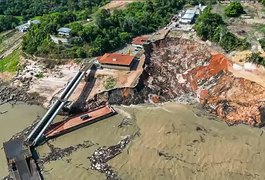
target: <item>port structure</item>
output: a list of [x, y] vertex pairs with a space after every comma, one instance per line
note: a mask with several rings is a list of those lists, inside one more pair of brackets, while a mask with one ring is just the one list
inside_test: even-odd
[[85, 74], [85, 72], [83, 71], [79, 71], [67, 85], [65, 89], [63, 91], [60, 96], [50, 108], [46, 113], [28, 136], [25, 141], [31, 146], [36, 146], [39, 141], [41, 137], [44, 132], [52, 122], [61, 109], [63, 108], [68, 99], [75, 89]]
[[4, 143], [3, 145], [5, 154], [6, 154], [6, 158], [8, 163], [8, 167], [11, 177], [15, 180], [40, 180], [41, 176], [38, 170], [37, 164], [36, 164], [34, 158], [33, 160], [32, 154], [30, 148], [24, 144], [24, 139], [22, 138], [17, 138]]
[[89, 64], [81, 68], [80, 70], [72, 79], [67, 85], [63, 91], [58, 99], [53, 104], [39, 122], [32, 131], [27, 137], [25, 141], [29, 146], [33, 146], [33, 147], [37, 145], [41, 139], [42, 136], [54, 119], [59, 112], [64, 106], [71, 95], [84, 76], [87, 70], [92, 67], [92, 63]]
[[93, 62], [91, 62], [83, 66], [82, 66], [75, 76], [70, 80], [66, 86], [63, 91], [46, 113], [37, 124], [28, 136], [24, 140], [24, 137], [16, 138], [3, 143], [4, 150], [6, 157], [10, 174], [14, 180], [41, 180], [42, 178], [39, 172], [39, 170], [35, 160], [32, 154], [35, 152], [34, 148], [39, 144], [42, 139], [43, 135], [61, 109], [62, 109], [73, 92], [82, 79], [85, 75], [87, 70], [93, 66]]

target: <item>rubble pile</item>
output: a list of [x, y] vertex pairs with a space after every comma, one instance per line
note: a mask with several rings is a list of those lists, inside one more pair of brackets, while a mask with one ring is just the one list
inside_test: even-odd
[[93, 153], [92, 157], [89, 158], [91, 162], [91, 168], [105, 174], [108, 180], [109, 179], [117, 179], [117, 176], [110, 166], [107, 163], [108, 161], [116, 156], [122, 152], [122, 151], [130, 141], [129, 137], [126, 137], [126, 138], [120, 141], [119, 144], [108, 147], [102, 147], [98, 149]]
[[24, 64], [18, 68], [17, 76], [16, 76], [12, 82], [12, 85], [23, 88], [24, 90], [28, 90], [32, 82], [37, 79], [44, 75], [44, 73], [47, 73], [47, 69], [44, 67], [43, 63], [37, 62], [30, 60], [26, 60]]
[[167, 38], [166, 40], [162, 41], [156, 46], [154, 46], [153, 51], [150, 55], [150, 64], [148, 64], [147, 71], [148, 71], [149, 77], [145, 84], [150, 90], [150, 94], [149, 98], [152, 102], [156, 102], [158, 98], [161, 101], [166, 101], [171, 100], [189, 93], [193, 99], [196, 95], [193, 94], [191, 85], [187, 83], [187, 80], [184, 75], [188, 73], [191, 69], [195, 67], [200, 66], [207, 64], [211, 55], [204, 46], [200, 45], [188, 40], [180, 39], [176, 39], [172, 40]]
[[13, 101], [13, 102], [20, 101], [27, 102], [31, 104], [41, 104], [43, 98], [40, 97], [36, 94], [30, 94], [25, 91], [22, 89], [17, 87], [11, 86], [5, 83], [0, 81], [0, 105], [5, 103]]

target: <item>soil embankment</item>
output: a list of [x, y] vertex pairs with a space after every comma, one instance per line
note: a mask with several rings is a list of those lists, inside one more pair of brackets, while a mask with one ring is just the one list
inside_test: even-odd
[[168, 38], [145, 47], [145, 54], [146, 58], [145, 70], [141, 77], [139, 84], [134, 89], [128, 88], [118, 89], [96, 95], [93, 99], [88, 102], [89, 106], [103, 103], [108, 101], [111, 104], [135, 104], [148, 102], [155, 103], [164, 102], [174, 100], [185, 102], [199, 102], [212, 112], [223, 118], [229, 125], [244, 123], [254, 126], [262, 126], [264, 121], [265, 95], [265, 88], [256, 83], [246, 79], [234, 76], [228, 70], [231, 65], [228, 59], [223, 54], [211, 54], [207, 47], [189, 40]]

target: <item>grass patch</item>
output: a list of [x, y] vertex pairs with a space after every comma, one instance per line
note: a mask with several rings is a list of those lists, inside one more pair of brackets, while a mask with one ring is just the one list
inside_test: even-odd
[[104, 83], [105, 90], [106, 89], [108, 90], [114, 88], [116, 84], [116, 79], [112, 78], [114, 77], [109, 77], [109, 79], [108, 77]]
[[0, 52], [4, 51], [5, 49], [8, 45], [8, 39], [10, 38], [12, 42], [12, 36], [14, 36], [16, 32], [15, 30], [9, 30], [7, 31], [1, 32], [0, 35]]
[[39, 79], [43, 78], [44, 76], [43, 72], [41, 72], [35, 75], [35, 77]]
[[12, 73], [16, 72], [18, 63], [19, 63], [19, 58], [21, 50], [19, 49], [18, 49], [13, 52], [13, 53], [2, 59], [0, 59], [0, 72], [8, 72]]
[[23, 23], [23, 16], [15, 16], [18, 20], [19, 18], [20, 23]]

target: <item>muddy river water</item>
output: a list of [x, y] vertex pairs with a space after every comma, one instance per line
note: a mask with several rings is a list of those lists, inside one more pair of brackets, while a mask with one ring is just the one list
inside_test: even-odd
[[[117, 174], [120, 179], [132, 180], [145, 179], [179, 179], [183, 180], [188, 179], [200, 180], [211, 179], [233, 179], [231, 180], [265, 179], [265, 134], [261, 135], [261, 130], [243, 125], [229, 127], [224, 123], [210, 115], [190, 106], [173, 103], [165, 103], [167, 104], [156, 106], [134, 106], [128, 107], [118, 106], [114, 106], [118, 113], [117, 115], [60, 137], [49, 142], [55, 147], [64, 148], [88, 142], [90, 145], [83, 148], [79, 148], [70, 155], [55, 161], [51, 161], [44, 163], [44, 178], [50, 180], [74, 180], [72, 179], [84, 180], [88, 179], [95, 180], [105, 179], [105, 175], [90, 169], [90, 161], [88, 159], [97, 148], [104, 146], [110, 146], [116, 144], [122, 139], [128, 135], [135, 135], [133, 139], [121, 154], [107, 162]], [[0, 115], [0, 172], [1, 178], [7, 175], [6, 162], [2, 147], [2, 143], [7, 140], [13, 135], [27, 127], [35, 120], [37, 115], [42, 116], [46, 110], [38, 106], [31, 106], [23, 104], [19, 104], [12, 107], [10, 104], [0, 105], [0, 112], [9, 111]], [[52, 150], [45, 144], [38, 147], [37, 150], [41, 158], [45, 158]], [[126, 120], [127, 124], [119, 125]]]

